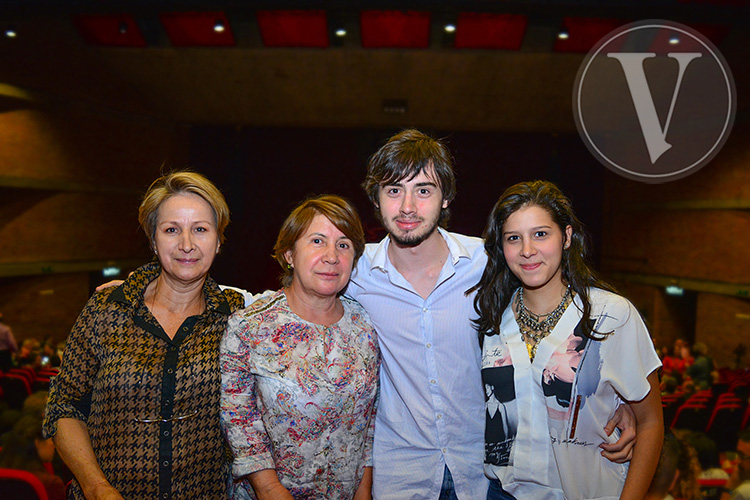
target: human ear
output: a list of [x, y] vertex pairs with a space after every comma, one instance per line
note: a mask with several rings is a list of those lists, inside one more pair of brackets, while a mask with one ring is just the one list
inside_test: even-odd
[[290, 249], [284, 252], [284, 258], [288, 265], [292, 268], [294, 267], [293, 264], [293, 251]]
[[567, 225], [565, 229], [565, 239], [564, 248], [567, 249], [570, 247], [572, 239], [572, 227], [571, 225]]

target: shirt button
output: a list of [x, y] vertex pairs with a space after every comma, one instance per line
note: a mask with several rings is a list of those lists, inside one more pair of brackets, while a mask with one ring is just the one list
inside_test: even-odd
[[166, 461], [163, 461], [162, 465], [165, 467], [169, 466], [169, 461], [165, 460]]
[[434, 385], [435, 383], [436, 385], [436, 381], [435, 379], [431, 379], [430, 382], [430, 383]]
[[446, 448], [442, 448], [441, 451], [444, 455], [445, 454], [447, 453], [447, 449]]
[[165, 499], [169, 498], [169, 493], [163, 493], [162, 496], [163, 499]]
[[428, 349], [432, 347], [432, 344], [431, 343], [427, 343], [426, 345], [426, 349], [427, 347]]
[[164, 431], [164, 436], [169, 436], [170, 432], [169, 434], [169, 431]]
[[169, 368], [168, 370], [167, 368], [167, 373], [171, 374], [172, 372], [173, 374], [173, 369]]
[[441, 420], [442, 418], [442, 414], [437, 414], [439, 415], [436, 415], [437, 420]]
[[425, 306], [422, 310], [424, 311], [422, 312], [428, 312], [428, 308], [426, 307]]

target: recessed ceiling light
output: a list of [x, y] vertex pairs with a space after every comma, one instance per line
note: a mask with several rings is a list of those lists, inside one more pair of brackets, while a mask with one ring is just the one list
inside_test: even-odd
[[347, 33], [345, 29], [338, 29], [335, 31], [335, 35], [339, 37], [343, 37], [346, 36]]
[[674, 36], [669, 39], [669, 43], [672, 45], [676, 45], [680, 43], [679, 37], [675, 36]]
[[569, 37], [569, 33], [566, 31], [561, 31], [558, 35], [558, 39], [563, 40], [567, 40]]
[[451, 33], [455, 32], [456, 28], [455, 25], [450, 24], [446, 24], [448, 25], [445, 25], [444, 30], [449, 33]]
[[15, 38], [17, 35], [17, 33], [15, 29], [9, 28], [7, 30], [6, 28], [5, 34], [7, 38]]
[[220, 33], [224, 32], [225, 28], [225, 26], [223, 20], [219, 19], [217, 19], [213, 28], [215, 32]]

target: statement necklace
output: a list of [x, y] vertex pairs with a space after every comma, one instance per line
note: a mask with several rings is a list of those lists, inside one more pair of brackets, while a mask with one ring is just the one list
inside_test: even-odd
[[523, 295], [523, 288], [520, 289], [516, 297], [516, 321], [519, 327], [523, 339], [526, 344], [531, 362], [534, 359], [538, 345], [545, 337], [549, 335], [572, 300], [572, 295], [569, 285], [559, 305], [552, 311], [546, 314], [538, 315], [529, 310], [524, 304]]

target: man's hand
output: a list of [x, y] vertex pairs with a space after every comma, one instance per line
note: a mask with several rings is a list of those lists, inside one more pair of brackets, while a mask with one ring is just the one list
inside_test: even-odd
[[632, 460], [633, 450], [636, 440], [636, 423], [634, 413], [628, 404], [621, 404], [612, 419], [607, 424], [604, 429], [607, 436], [611, 435], [615, 428], [619, 428], [621, 433], [619, 439], [614, 443], [603, 443], [599, 446], [603, 451], [601, 452], [602, 456], [615, 463], [624, 463]]

